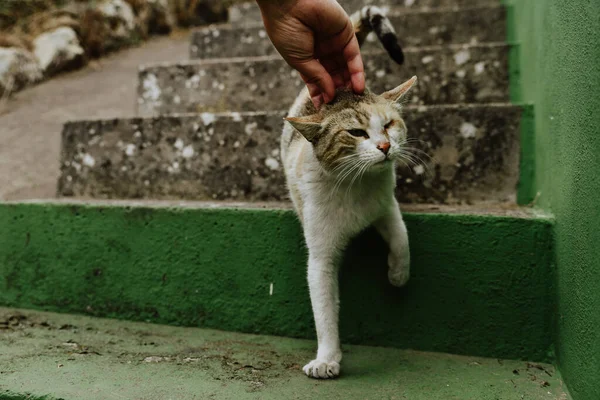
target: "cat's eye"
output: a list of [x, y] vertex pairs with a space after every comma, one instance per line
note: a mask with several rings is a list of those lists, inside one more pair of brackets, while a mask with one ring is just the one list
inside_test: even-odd
[[360, 137], [369, 138], [369, 137], [368, 133], [364, 130], [360, 129], [351, 129], [347, 131], [353, 136], [358, 137]]
[[391, 127], [393, 126], [395, 121], [393, 120], [389, 122], [384, 126], [385, 131], [386, 130], [387, 130]]

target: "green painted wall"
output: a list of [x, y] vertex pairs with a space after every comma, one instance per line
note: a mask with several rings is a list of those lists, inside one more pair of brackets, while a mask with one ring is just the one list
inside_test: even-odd
[[[0, 204], [0, 301], [2, 305], [166, 323], [307, 338], [315, 337], [306, 281], [306, 253], [299, 225], [291, 210], [180, 209], [20, 204]], [[413, 278], [405, 289], [393, 288], [387, 281], [387, 249], [375, 232], [366, 232], [351, 245], [341, 272], [341, 334], [344, 342], [518, 359], [549, 360], [552, 341], [552, 222], [542, 218], [518, 218], [465, 215], [410, 214], [405, 216], [411, 240]], [[268, 293], [273, 282], [273, 295]]]
[[513, 90], [513, 100], [534, 103], [536, 116], [535, 155], [535, 188], [539, 193], [537, 205], [552, 212], [557, 220], [555, 226], [557, 274], [557, 356], [562, 373], [575, 400], [600, 400], [600, 1], [594, 0], [505, 0], [510, 5], [509, 40], [521, 43], [517, 66], [513, 65], [512, 70], [520, 70], [514, 77], [520, 80], [520, 86]]

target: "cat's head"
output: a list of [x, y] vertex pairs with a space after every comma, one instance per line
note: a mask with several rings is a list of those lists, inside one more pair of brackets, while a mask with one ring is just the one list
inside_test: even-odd
[[332, 103], [323, 105], [319, 111], [307, 116], [286, 118], [313, 146], [315, 156], [326, 170], [341, 173], [352, 168], [363, 170], [390, 168], [397, 161], [402, 159], [404, 152], [403, 147], [406, 141], [407, 128], [401, 116], [401, 101], [415, 83], [417, 78], [413, 77], [399, 86], [380, 95], [375, 95], [367, 90], [361, 95], [354, 94], [350, 89], [338, 90]]

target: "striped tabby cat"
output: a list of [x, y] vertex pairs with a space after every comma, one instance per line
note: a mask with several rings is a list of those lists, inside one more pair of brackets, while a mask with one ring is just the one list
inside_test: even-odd
[[[411, 156], [406, 153], [406, 127], [401, 115], [401, 101], [416, 81], [415, 77], [397, 87], [380, 95], [373, 94], [367, 90], [359, 96], [346, 89], [337, 89], [335, 100], [316, 111], [305, 88], [290, 110], [281, 140], [281, 153], [290, 195], [302, 225], [309, 252], [308, 269], [308, 281], [318, 340], [318, 350], [316, 358], [303, 367], [308, 376], [316, 378], [332, 378], [339, 375], [342, 356], [338, 331], [338, 319], [339, 301], [337, 263], [350, 239], [368, 226], [374, 225], [389, 245], [389, 281], [396, 286], [402, 286], [408, 281], [410, 260], [407, 233], [394, 193], [395, 183], [395, 162]], [[371, 30], [375, 32], [392, 58], [401, 64], [404, 59], [392, 25], [378, 8], [367, 6], [351, 17], [360, 44]]]

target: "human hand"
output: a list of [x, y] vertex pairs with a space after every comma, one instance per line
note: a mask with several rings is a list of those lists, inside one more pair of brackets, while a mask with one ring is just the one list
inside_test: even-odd
[[347, 14], [335, 0], [257, 0], [260, 7], [266, 31], [275, 47], [287, 63], [299, 72], [307, 87], [314, 105], [318, 109], [322, 104], [330, 102], [334, 97], [336, 87], [351, 86], [356, 93], [363, 93], [365, 86], [364, 68], [353, 26]]

